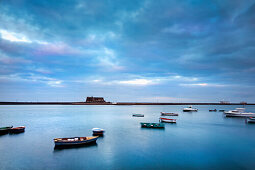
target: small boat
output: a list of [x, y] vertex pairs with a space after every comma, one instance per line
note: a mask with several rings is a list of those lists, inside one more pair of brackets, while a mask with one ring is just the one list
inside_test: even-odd
[[0, 130], [0, 135], [7, 134], [9, 132], [9, 128], [10, 129], [14, 126], [9, 126], [7, 127], [1, 127]]
[[216, 112], [218, 110], [214, 109], [213, 110], [209, 110], [209, 112]]
[[25, 131], [25, 126], [21, 126], [19, 127], [11, 128], [9, 129], [9, 133], [21, 133]]
[[249, 123], [255, 123], [255, 117], [247, 117], [246, 122]]
[[131, 116], [136, 117], [144, 117], [144, 114], [134, 114]]
[[219, 112], [224, 112], [226, 110], [219, 110]]
[[162, 117], [159, 118], [161, 122], [170, 123], [176, 123], [176, 119], [160, 118]]
[[164, 128], [165, 127], [163, 123], [141, 123], [141, 127], [144, 128]]
[[104, 134], [105, 130], [100, 128], [94, 128], [92, 129], [93, 135], [94, 136], [102, 136]]
[[66, 146], [79, 145], [88, 144], [96, 142], [96, 141], [98, 138], [98, 136], [93, 137], [93, 136], [91, 137], [78, 137], [62, 138], [55, 138], [54, 141], [55, 142], [55, 146]]
[[255, 117], [255, 113], [247, 112], [245, 112], [245, 108], [237, 108], [234, 110], [226, 111], [223, 113], [227, 116], [225, 117]]
[[185, 108], [184, 107], [183, 112], [197, 112], [199, 110], [195, 108], [192, 108], [192, 106], [187, 107], [189, 108]]
[[171, 113], [161, 112], [161, 116], [178, 116], [178, 113]]

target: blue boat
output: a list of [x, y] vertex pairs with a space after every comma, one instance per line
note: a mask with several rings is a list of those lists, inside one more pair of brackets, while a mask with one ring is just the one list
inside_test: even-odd
[[98, 138], [98, 136], [93, 137], [93, 136], [89, 137], [78, 137], [62, 138], [56, 138], [54, 139], [55, 145], [56, 146], [67, 146], [78, 145], [82, 145], [86, 144], [95, 143]]

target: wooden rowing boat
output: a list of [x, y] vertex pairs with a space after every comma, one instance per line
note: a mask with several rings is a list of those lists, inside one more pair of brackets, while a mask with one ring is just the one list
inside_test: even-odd
[[170, 123], [176, 123], [176, 119], [172, 119], [164, 118], [161, 117], [159, 118], [161, 122]]
[[98, 138], [98, 136], [93, 136], [89, 137], [78, 137], [62, 138], [56, 138], [54, 139], [55, 145], [56, 146], [66, 146], [79, 145], [88, 144], [96, 142], [96, 141]]
[[161, 112], [161, 116], [178, 116], [178, 114], [176, 113], [171, 113]]
[[25, 126], [21, 126], [19, 127], [11, 128], [9, 129], [9, 133], [21, 133], [25, 131]]

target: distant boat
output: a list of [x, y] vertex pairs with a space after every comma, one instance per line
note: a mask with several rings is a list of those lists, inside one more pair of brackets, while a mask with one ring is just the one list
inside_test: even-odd
[[162, 117], [159, 118], [161, 122], [170, 123], [176, 123], [176, 119], [160, 118]]
[[9, 132], [9, 128], [10, 129], [14, 126], [9, 126], [7, 127], [1, 127], [0, 130], [0, 135], [7, 134]]
[[255, 117], [247, 117], [246, 122], [249, 123], [255, 123]]
[[165, 127], [163, 123], [141, 123], [141, 127], [144, 128], [164, 128]]
[[227, 117], [255, 117], [255, 113], [247, 112], [245, 112], [245, 108], [237, 108], [234, 110], [225, 111], [224, 113], [226, 116]]
[[92, 129], [93, 135], [94, 136], [102, 136], [104, 134], [105, 130], [100, 128], [94, 128]]
[[184, 107], [183, 112], [197, 112], [199, 110], [195, 108], [192, 108], [192, 106], [187, 107], [189, 108], [185, 108]]
[[208, 110], [211, 112], [216, 112], [218, 110], [214, 109], [212, 110]]
[[21, 126], [19, 127], [11, 128], [9, 129], [9, 133], [21, 133], [25, 131], [25, 126]]
[[178, 114], [176, 113], [171, 113], [161, 112], [161, 116], [178, 116]]
[[67, 146], [78, 145], [89, 144], [95, 142], [96, 142], [96, 141], [98, 138], [98, 136], [93, 137], [93, 136], [91, 137], [78, 137], [62, 138], [56, 138], [54, 139], [55, 145], [56, 146]]
[[219, 110], [219, 112], [224, 112], [226, 110]]
[[134, 114], [131, 116], [136, 117], [144, 117], [144, 114]]

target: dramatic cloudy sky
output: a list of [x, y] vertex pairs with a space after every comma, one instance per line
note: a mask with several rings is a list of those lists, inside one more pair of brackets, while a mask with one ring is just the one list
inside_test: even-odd
[[255, 0], [128, 0], [63, 0], [59, 1], [47, 0], [0, 0], [0, 101], [81, 101], [87, 96], [103, 96], [109, 101], [183, 102], [216, 102], [220, 100], [226, 100], [234, 102], [246, 101], [255, 103]]

